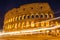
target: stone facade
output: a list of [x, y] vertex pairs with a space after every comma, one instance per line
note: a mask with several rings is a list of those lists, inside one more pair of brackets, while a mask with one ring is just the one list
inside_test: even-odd
[[[18, 8], [14, 8], [10, 10], [6, 13], [4, 21], [4, 25], [3, 30], [6, 32], [14, 31], [23, 30], [36, 28], [41, 27], [48, 27], [54, 24], [54, 22], [56, 26], [58, 24], [57, 20], [55, 23], [55, 21], [41, 22], [42, 21], [43, 21], [54, 18], [54, 16], [55, 18], [54, 13], [50, 7], [48, 3], [30, 3], [32, 4], [27, 4], [23, 5]], [[42, 23], [37, 23], [40, 22]]]
[[[60, 24], [60, 21], [58, 20], [47, 21], [47, 22], [44, 22], [45, 20], [49, 20], [55, 18], [53, 10], [51, 8], [48, 3], [31, 3], [31, 4], [25, 4], [20, 6], [19, 8], [14, 8], [12, 9], [7, 12], [6, 15], [4, 16], [6, 18], [4, 19], [4, 26], [3, 26], [3, 30], [4, 32], [20, 31], [20, 30], [34, 29], [34, 28], [49, 28], [50, 27], [56, 26]], [[9, 36], [8, 35], [5, 37], [5, 36], [4, 37], [0, 37], [1, 40], [3, 39], [3, 40], [6, 39], [6, 40], [59, 40], [57, 38], [59, 38], [60, 36], [59, 36], [60, 29], [54, 29], [54, 30], [45, 30], [45, 31], [40, 31], [40, 32], [49, 32], [49, 33], [46, 33], [44, 34], [42, 33], [42, 34], [17, 35], [17, 36], [16, 35], [14, 36], [12, 35], [12, 36]], [[58, 36], [57, 35], [58, 35]], [[57, 37], [56, 37], [57, 36]]]

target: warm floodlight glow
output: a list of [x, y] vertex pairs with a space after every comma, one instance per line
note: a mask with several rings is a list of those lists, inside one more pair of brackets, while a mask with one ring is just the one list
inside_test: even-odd
[[[24, 30], [12, 32], [8, 32], [4, 33], [5, 32], [1, 33], [0, 32], [0, 36], [7, 35], [19, 35], [17, 34], [21, 35], [30, 34], [39, 33], [43, 33], [39, 31], [44, 30], [50, 30], [58, 28], [60, 28], [60, 25], [56, 25], [58, 26], [54, 26], [49, 28], [37, 28]], [[60, 17], [56, 17], [58, 18], [55, 18], [48, 20], [42, 22], [45, 22], [53, 20], [59, 19]], [[45, 31], [48, 32], [50, 31]], [[39, 23], [41, 23], [40, 21]]]
[[31, 22], [31, 27], [34, 27], [35, 26], [34, 22]]
[[[1, 33], [0, 32], [0, 36], [7, 35], [20, 35], [31, 34], [41, 33], [45, 33], [44, 32], [40, 32], [41, 30], [50, 30], [58, 28], [60, 28], [60, 25], [56, 26], [48, 28], [38, 28], [25, 30], [17, 31], [13, 32]], [[48, 32], [50, 31], [46, 31]]]
[[60, 19], [60, 17], [57, 17], [55, 18], [44, 21], [38, 22], [36, 24], [38, 23], [50, 21], [58, 19]]

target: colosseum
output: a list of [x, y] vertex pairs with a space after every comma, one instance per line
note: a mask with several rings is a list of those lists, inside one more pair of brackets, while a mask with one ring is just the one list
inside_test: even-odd
[[[46, 21], [46, 20], [49, 20], [55, 18], [54, 13], [52, 9], [48, 3], [30, 3], [30, 4], [25, 4], [20, 6], [19, 8], [14, 8], [10, 10], [5, 14], [5, 16], [4, 16], [5, 18], [4, 18], [4, 26], [3, 26], [3, 30], [4, 32], [14, 32], [15, 31], [27, 30], [28, 31], [29, 30], [33, 31], [33, 29], [37, 29], [40, 28], [41, 29], [41, 28], [50, 28], [50, 27], [57, 26], [60, 24], [60, 21], [59, 20], [51, 20], [51, 21]], [[39, 33], [35, 33], [35, 32], [29, 34], [25, 34], [25, 35], [17, 35], [17, 36], [15, 35], [15, 36], [5, 37], [6, 38], [6, 40], [12, 39], [11, 40], [55, 40], [56, 37], [58, 35], [59, 36], [60, 29], [59, 28], [53, 29], [52, 30], [40, 30], [40, 31], [36, 31], [39, 32]], [[41, 33], [40, 33], [41, 32]], [[34, 34], [33, 34], [34, 33]]]

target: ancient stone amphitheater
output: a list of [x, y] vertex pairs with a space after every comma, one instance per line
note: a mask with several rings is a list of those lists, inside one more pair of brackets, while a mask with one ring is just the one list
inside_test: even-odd
[[[60, 23], [60, 21], [59, 20], [55, 20], [47, 21], [45, 20], [49, 20], [55, 18], [54, 13], [49, 4], [47, 3], [29, 3], [31, 4], [26, 4], [22, 5], [18, 8], [14, 8], [10, 10], [6, 13], [4, 17], [5, 17], [4, 22], [3, 31], [6, 32], [12, 32], [16, 31], [27, 30], [28, 31], [29, 30], [33, 31], [33, 29], [36, 29], [41, 28], [39, 29], [44, 28], [49, 28], [54, 26], [58, 26]], [[47, 30], [41, 30], [36, 32], [44, 32], [42, 33], [35, 33], [35, 32], [28, 34], [20, 35], [16, 35], [12, 36], [14, 35], [9, 36], [7, 35], [1, 38], [3, 39], [3, 38], [7, 40], [58, 40], [59, 36], [60, 29], [58, 27], [57, 29]], [[45, 21], [46, 21], [46, 22], [45, 23]], [[57, 37], [57, 35], [58, 35], [58, 36]]]

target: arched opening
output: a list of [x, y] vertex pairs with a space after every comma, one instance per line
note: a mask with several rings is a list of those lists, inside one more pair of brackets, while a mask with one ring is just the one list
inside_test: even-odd
[[49, 17], [52, 18], [53, 18], [53, 14], [49, 14]]
[[27, 18], [29, 19], [30, 17], [28, 14]]
[[39, 15], [36, 15], [36, 18], [39, 18]]
[[22, 20], [22, 16], [20, 16], [20, 20]]
[[34, 18], [34, 15], [31, 15], [32, 18]]
[[26, 16], [24, 15], [23, 14], [22, 19], [26, 19]]
[[44, 18], [44, 16], [42, 15], [40, 15], [40, 18]]

